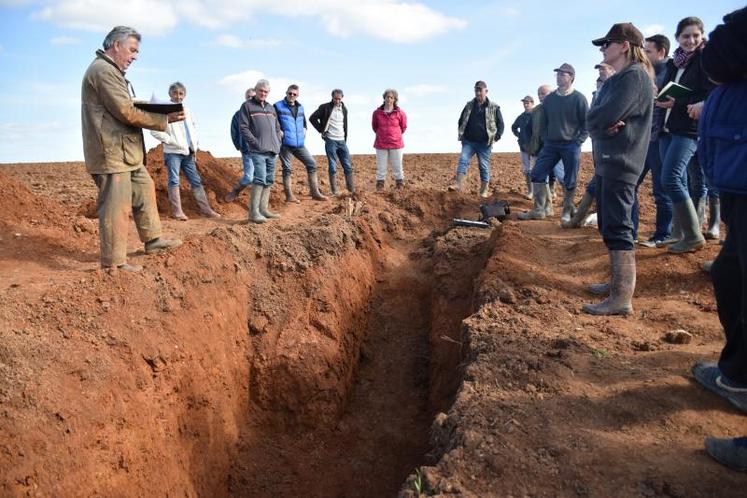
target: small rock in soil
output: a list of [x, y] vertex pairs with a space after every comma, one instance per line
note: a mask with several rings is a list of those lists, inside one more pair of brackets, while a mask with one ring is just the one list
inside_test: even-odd
[[669, 331], [665, 334], [664, 339], [665, 341], [674, 344], [689, 344], [693, 338], [692, 334], [682, 329], [675, 330]]

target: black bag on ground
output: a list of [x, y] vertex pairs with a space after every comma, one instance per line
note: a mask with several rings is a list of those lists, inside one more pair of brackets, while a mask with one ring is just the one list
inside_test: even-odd
[[510, 207], [508, 201], [502, 200], [498, 200], [494, 202], [480, 205], [480, 210], [481, 214], [480, 221], [487, 221], [491, 218], [495, 218], [500, 221], [504, 221], [510, 212]]

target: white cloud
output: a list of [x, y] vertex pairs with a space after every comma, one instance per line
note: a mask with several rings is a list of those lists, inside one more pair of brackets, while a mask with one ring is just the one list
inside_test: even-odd
[[214, 46], [220, 46], [232, 48], [247, 48], [251, 49], [272, 48], [282, 45], [284, 42], [281, 40], [269, 38], [252, 38], [245, 40], [243, 40], [236, 36], [231, 34], [224, 34], [217, 37], [211, 44]]
[[[464, 20], [443, 14], [421, 3], [411, 3], [401, 0], [360, 0], [354, 3], [347, 0], [277, 0], [271, 4], [258, 0], [134, 0], [118, 3], [107, 0], [52, 0], [41, 2], [37, 0], [39, 8], [32, 16], [36, 19], [46, 21], [65, 27], [99, 32], [105, 32], [113, 26], [123, 24], [135, 26], [140, 31], [146, 34], [162, 35], [174, 29], [180, 20], [211, 29], [218, 29], [242, 23], [255, 11], [286, 17], [311, 17], [319, 20], [328, 33], [340, 37], [364, 35], [397, 43], [413, 43], [446, 33], [452, 30], [464, 28], [467, 24]], [[251, 40], [243, 41], [230, 35], [222, 41], [251, 47]], [[255, 41], [265, 47], [268, 40]]]
[[61, 36], [55, 37], [50, 39], [50, 43], [53, 45], [75, 45], [81, 43], [80, 39], [68, 36]]
[[507, 17], [519, 17], [521, 14], [519, 10], [517, 8], [508, 6], [500, 9], [499, 12], [502, 16]]
[[649, 37], [657, 34], [661, 34], [665, 33], [666, 29], [663, 25], [655, 24], [644, 27], [641, 31], [645, 37]]
[[116, 25], [125, 25], [136, 26], [141, 33], [161, 35], [177, 26], [178, 18], [174, 6], [169, 2], [163, 2], [155, 0], [131, 0], [127, 2], [113, 2], [101, 0], [63, 0], [50, 3], [32, 15], [36, 19], [47, 21], [69, 28], [98, 32], [106, 32]]
[[407, 94], [411, 97], [426, 97], [431, 95], [445, 93], [449, 90], [445, 86], [441, 85], [425, 84], [419, 84], [417, 85], [409, 86], [404, 89]]

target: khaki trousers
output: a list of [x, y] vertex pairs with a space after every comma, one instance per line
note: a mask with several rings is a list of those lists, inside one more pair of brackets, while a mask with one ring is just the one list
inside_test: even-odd
[[140, 240], [144, 243], [161, 236], [161, 225], [157, 207], [154, 182], [143, 165], [137, 169], [129, 172], [106, 174], [93, 174], [92, 176], [98, 188], [97, 210], [99, 222], [101, 261], [102, 268], [123, 265], [127, 260], [127, 239], [129, 215], [131, 210], [137, 228]]

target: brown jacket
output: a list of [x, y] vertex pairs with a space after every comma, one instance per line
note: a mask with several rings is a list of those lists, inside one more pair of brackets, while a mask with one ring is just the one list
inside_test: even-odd
[[144, 165], [145, 149], [142, 128], [164, 131], [167, 129], [167, 116], [142, 111], [134, 107], [129, 94], [124, 74], [103, 51], [97, 50], [95, 59], [88, 68], [83, 78], [81, 96], [82, 101], [81, 112], [84, 155], [87, 171], [91, 174], [107, 174], [131, 171]]

